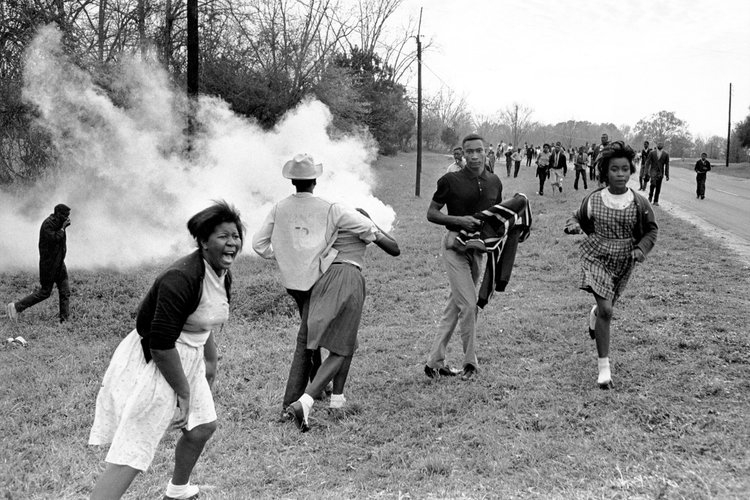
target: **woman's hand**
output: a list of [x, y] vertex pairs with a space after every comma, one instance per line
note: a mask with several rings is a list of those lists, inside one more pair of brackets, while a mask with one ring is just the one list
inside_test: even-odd
[[178, 413], [177, 415], [170, 425], [169, 430], [176, 430], [185, 428], [187, 426], [190, 408], [190, 396], [184, 397], [177, 395], [177, 401]]
[[207, 359], [205, 364], [206, 374], [206, 378], [210, 389], [213, 393], [213, 386], [215, 381], [217, 370], [217, 361], [209, 362]]
[[190, 399], [191, 389], [183, 370], [179, 355], [176, 348], [172, 348], [164, 350], [151, 349], [152, 358], [158, 369], [177, 396], [177, 403], [179, 410], [178, 416], [172, 422], [169, 429], [177, 429], [184, 428], [187, 424], [190, 407]]

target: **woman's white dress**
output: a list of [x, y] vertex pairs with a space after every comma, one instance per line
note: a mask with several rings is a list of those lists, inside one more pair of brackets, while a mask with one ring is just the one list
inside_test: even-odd
[[[176, 415], [177, 409], [177, 396], [153, 361], [146, 363], [138, 331], [133, 330], [119, 345], [114, 352], [97, 397], [95, 417], [89, 439], [89, 445], [112, 444], [104, 461], [109, 463], [129, 466], [144, 472], [153, 460], [158, 444]], [[212, 395], [206, 377], [203, 347], [212, 330], [223, 324], [228, 318], [228, 303], [223, 277], [218, 277], [209, 264], [204, 262], [205, 268], [201, 299], [198, 308], [189, 316], [175, 345], [190, 387], [190, 411], [186, 429], [190, 430], [199, 425], [214, 422], [217, 418]]]

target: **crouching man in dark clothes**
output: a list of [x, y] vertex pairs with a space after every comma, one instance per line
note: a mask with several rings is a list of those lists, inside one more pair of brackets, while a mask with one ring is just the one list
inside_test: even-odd
[[69, 207], [63, 204], [57, 204], [54, 209], [54, 213], [44, 220], [41, 226], [39, 240], [40, 268], [40, 288], [17, 302], [12, 302], [7, 305], [7, 314], [11, 320], [17, 321], [19, 314], [26, 309], [50, 297], [52, 293], [53, 286], [57, 285], [59, 296], [59, 318], [61, 323], [69, 319], [69, 301], [70, 291], [67, 271], [64, 261], [66, 253], [66, 229], [71, 223], [69, 216], [71, 211]]

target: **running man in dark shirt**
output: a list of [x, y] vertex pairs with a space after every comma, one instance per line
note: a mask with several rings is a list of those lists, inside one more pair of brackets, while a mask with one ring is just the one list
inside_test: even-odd
[[[464, 352], [462, 378], [471, 379], [477, 372], [478, 363], [475, 350], [477, 305], [477, 293], [476, 286], [481, 276], [484, 254], [474, 250], [464, 251], [455, 243], [459, 230], [476, 231], [480, 226], [480, 221], [472, 215], [502, 201], [502, 183], [498, 177], [485, 169], [485, 154], [484, 139], [475, 133], [464, 137], [463, 143], [466, 165], [461, 171], [443, 175], [439, 180], [427, 213], [427, 218], [430, 222], [444, 226], [448, 229], [443, 238], [443, 257], [451, 290], [424, 371], [429, 378], [455, 375], [460, 372], [445, 364], [446, 348], [455, 329], [460, 333]], [[442, 210], [443, 206], [447, 207], [447, 215]]]

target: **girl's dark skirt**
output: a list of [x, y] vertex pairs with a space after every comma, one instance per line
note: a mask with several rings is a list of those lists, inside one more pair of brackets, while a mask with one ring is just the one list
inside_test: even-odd
[[366, 293], [365, 282], [360, 270], [356, 266], [345, 263], [334, 263], [330, 267], [312, 288], [308, 321], [308, 349], [316, 349], [322, 347], [336, 354], [343, 356], [351, 356], [357, 348], [357, 335]]

